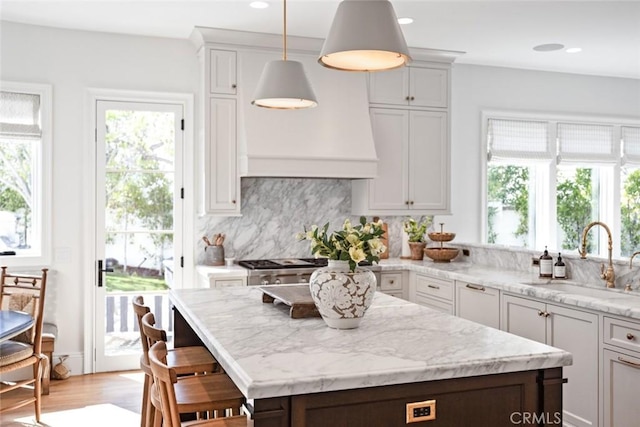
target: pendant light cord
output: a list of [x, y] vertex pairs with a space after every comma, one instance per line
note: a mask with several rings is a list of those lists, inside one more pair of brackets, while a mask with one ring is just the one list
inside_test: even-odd
[[287, 5], [286, 0], [284, 0], [283, 15], [284, 13], [283, 22], [283, 60], [287, 61], [287, 29], [286, 31], [287, 25]]

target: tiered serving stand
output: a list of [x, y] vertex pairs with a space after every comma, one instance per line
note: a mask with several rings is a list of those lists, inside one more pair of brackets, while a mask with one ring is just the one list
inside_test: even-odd
[[426, 247], [424, 250], [425, 255], [437, 263], [445, 263], [449, 262], [457, 256], [459, 252], [459, 249], [444, 246], [444, 242], [452, 241], [455, 237], [455, 233], [445, 232], [443, 231], [444, 223], [440, 223], [441, 231], [428, 233], [428, 237], [435, 242], [439, 242], [439, 246], [435, 247]]

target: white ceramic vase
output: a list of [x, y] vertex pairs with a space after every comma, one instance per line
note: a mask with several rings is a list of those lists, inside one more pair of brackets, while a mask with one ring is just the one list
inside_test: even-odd
[[312, 273], [309, 283], [311, 295], [323, 319], [329, 327], [339, 329], [350, 329], [358, 327], [365, 313], [371, 304], [377, 285], [375, 275], [368, 269], [358, 266], [354, 272], [350, 272], [348, 261], [342, 261], [328, 260], [328, 267], [321, 267]]

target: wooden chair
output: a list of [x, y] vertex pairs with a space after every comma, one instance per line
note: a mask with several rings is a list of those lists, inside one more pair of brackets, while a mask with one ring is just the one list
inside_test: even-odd
[[34, 318], [34, 324], [29, 330], [16, 336], [11, 339], [0, 343], [0, 374], [31, 366], [33, 375], [27, 379], [18, 381], [0, 389], [0, 394], [26, 386], [33, 385], [33, 395], [10, 406], [1, 405], [0, 413], [34, 403], [36, 421], [40, 422], [41, 410], [42, 378], [49, 366], [48, 358], [42, 353], [42, 342], [43, 312], [45, 297], [47, 274], [48, 269], [42, 269], [42, 275], [7, 274], [7, 267], [2, 266], [0, 277], [0, 309], [13, 310], [27, 312]]
[[224, 427], [248, 427], [254, 424], [244, 415], [185, 422], [181, 422], [180, 417], [181, 413], [196, 411], [205, 406], [218, 411], [231, 407], [235, 408], [244, 403], [237, 399], [236, 393], [231, 391], [229, 385], [230, 379], [224, 374], [202, 375], [178, 378], [177, 372], [166, 364], [167, 349], [165, 342], [158, 342], [151, 347], [149, 352], [151, 367], [154, 377], [154, 394], [160, 398], [153, 401], [159, 404], [164, 422], [164, 426], [177, 427], [193, 426]]
[[[142, 322], [142, 318], [150, 312], [150, 308], [144, 304], [144, 298], [140, 296], [135, 296], [132, 302], [137, 319], [140, 333], [143, 352], [140, 358], [140, 368], [145, 374], [141, 411], [141, 427], [149, 427], [154, 425], [154, 412], [151, 400], [151, 391], [153, 380], [153, 375], [151, 371], [148, 352], [151, 345], [158, 341], [167, 341], [166, 331], [155, 327], [155, 318], [150, 316], [147, 327], [151, 337], [145, 334]], [[219, 368], [217, 362], [206, 348], [199, 346], [183, 347], [168, 351], [167, 357], [168, 365], [175, 369], [178, 374], [186, 374], [214, 372]]]

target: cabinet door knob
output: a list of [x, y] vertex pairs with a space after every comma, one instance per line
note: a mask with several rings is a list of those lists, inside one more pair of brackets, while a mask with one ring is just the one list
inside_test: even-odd
[[410, 205], [413, 205], [414, 203], [414, 201], [410, 201]]
[[409, 201], [405, 201], [405, 204], [408, 205], [409, 205]]
[[544, 312], [540, 310], [538, 310], [538, 316], [542, 317], [544, 316]]
[[626, 338], [629, 340], [634, 340], [635, 338], [635, 336], [633, 334], [629, 333], [627, 333]]
[[236, 204], [236, 200], [235, 199], [231, 201], [233, 203], [231, 204]]
[[235, 83], [230, 86], [234, 89], [238, 88], [237, 87], [237, 83], [236, 85]]
[[415, 100], [415, 98], [416, 97], [412, 96], [410, 98], [411, 101]]
[[408, 101], [410, 100], [410, 96], [407, 95], [405, 99]]

